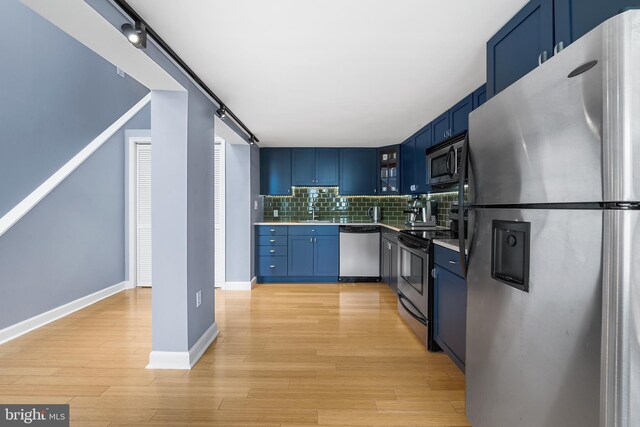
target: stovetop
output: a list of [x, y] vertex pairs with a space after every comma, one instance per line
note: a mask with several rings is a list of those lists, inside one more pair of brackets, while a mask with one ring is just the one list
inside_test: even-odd
[[401, 233], [405, 234], [417, 239], [428, 242], [435, 239], [453, 239], [457, 238], [457, 234], [452, 231], [439, 229], [440, 230], [402, 230]]

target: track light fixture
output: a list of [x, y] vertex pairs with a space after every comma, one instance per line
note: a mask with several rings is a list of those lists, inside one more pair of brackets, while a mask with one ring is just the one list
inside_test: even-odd
[[223, 104], [216, 112], [221, 119], [223, 119], [226, 117], [227, 111], [225, 106]]
[[255, 136], [251, 135], [249, 142], [250, 145], [253, 145], [258, 141]]
[[123, 24], [121, 28], [123, 33], [127, 38], [131, 44], [133, 44], [136, 48], [141, 49], [146, 48], [147, 36], [146, 28], [144, 24], [140, 21], [136, 21], [135, 26], [129, 23]]

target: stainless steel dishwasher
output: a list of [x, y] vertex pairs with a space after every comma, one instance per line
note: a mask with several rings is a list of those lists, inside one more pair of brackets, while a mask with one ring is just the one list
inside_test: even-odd
[[380, 281], [380, 253], [381, 247], [380, 226], [358, 226], [344, 225], [339, 227], [340, 239], [340, 281]]

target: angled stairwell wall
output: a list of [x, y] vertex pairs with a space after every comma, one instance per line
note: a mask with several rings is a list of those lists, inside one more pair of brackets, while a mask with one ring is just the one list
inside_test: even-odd
[[[115, 67], [15, 0], [5, 0], [0, 3], [0, 15], [6, 18], [0, 32], [0, 50], [8, 60], [0, 71], [0, 219], [9, 212], [145, 96], [149, 91], [131, 78], [117, 76]], [[11, 337], [7, 330], [17, 324], [83, 298], [109, 289], [125, 280], [125, 169], [125, 129], [150, 129], [150, 105], [147, 104], [78, 167], [0, 237], [0, 342]], [[18, 32], [21, 36], [20, 43], [14, 41]]]

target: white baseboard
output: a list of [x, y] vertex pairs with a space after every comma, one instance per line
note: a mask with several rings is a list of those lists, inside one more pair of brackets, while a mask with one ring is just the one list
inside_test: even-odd
[[244, 291], [248, 290], [252, 290], [255, 286], [257, 279], [255, 276], [251, 281], [245, 282], [225, 282], [222, 288], [222, 289], [227, 290], [240, 290]]
[[104, 299], [124, 290], [129, 288], [129, 282], [125, 281], [81, 298], [28, 319], [8, 327], [4, 329], [0, 330], [0, 344], [7, 342], [43, 326]]
[[149, 364], [145, 367], [148, 369], [166, 369], [189, 370], [194, 366], [217, 337], [219, 333], [217, 322], [214, 322], [209, 328], [188, 351], [182, 352], [152, 351], [149, 356]]
[[146, 369], [170, 369], [187, 370], [191, 369], [189, 358], [189, 352], [152, 351], [149, 355], [149, 363], [146, 367]]

